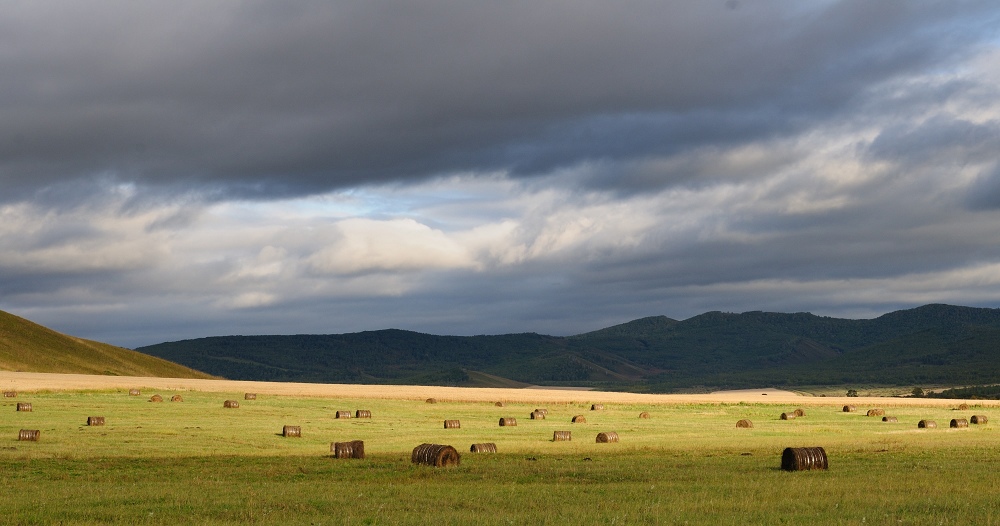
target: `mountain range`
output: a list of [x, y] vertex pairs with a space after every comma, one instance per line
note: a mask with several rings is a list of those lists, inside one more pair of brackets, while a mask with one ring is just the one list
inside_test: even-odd
[[234, 379], [313, 382], [410, 384], [514, 387], [535, 384], [660, 392], [694, 388], [791, 387], [801, 385], [959, 385], [997, 383], [1000, 376], [1000, 310], [933, 304], [863, 320], [823, 317], [808, 313], [710, 312], [681, 321], [662, 316], [649, 317], [579, 335], [559, 337], [531, 333], [488, 336], [439, 336], [393, 329], [344, 334], [269, 336], [219, 336], [150, 345], [135, 350], [218, 376]]

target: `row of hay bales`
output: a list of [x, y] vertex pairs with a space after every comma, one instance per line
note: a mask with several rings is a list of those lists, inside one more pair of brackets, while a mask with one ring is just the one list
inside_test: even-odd
[[[976, 425], [986, 424], [989, 421], [987, 415], [973, 415], [970, 419], [958, 418], [950, 420], [950, 428], [963, 428], [968, 427], [970, 423]], [[884, 409], [878, 408], [874, 408], [867, 411], [866, 415], [870, 417], [875, 417], [882, 416], [882, 421], [888, 423], [898, 423], [898, 418], [894, 416], [886, 416]], [[795, 411], [781, 413], [779, 420], [792, 420], [796, 418], [805, 416], [803, 409], [796, 409]], [[753, 422], [748, 419], [739, 419], [736, 424], [736, 428], [748, 429], [753, 428]], [[918, 428], [937, 428], [936, 422], [931, 420], [921, 420], [918, 424]], [[842, 412], [857, 412], [856, 406], [850, 405], [845, 405]]]

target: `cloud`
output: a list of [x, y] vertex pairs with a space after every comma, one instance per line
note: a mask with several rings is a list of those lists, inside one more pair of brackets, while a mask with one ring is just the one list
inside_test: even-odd
[[803, 3], [652, 2], [602, 3], [272, 3], [205, 4], [182, 1], [165, 6], [130, 3], [14, 4], [0, 16], [0, 33], [9, 51], [0, 59], [0, 307], [71, 333], [131, 345], [227, 333], [330, 333], [394, 327], [453, 334], [537, 331], [566, 335], [657, 313], [682, 318], [708, 310], [782, 310], [862, 317], [933, 300], [995, 307], [1000, 291], [989, 275], [1000, 262], [998, 144], [1000, 137], [999, 11], [989, 2], [889, 3], [834, 1]]

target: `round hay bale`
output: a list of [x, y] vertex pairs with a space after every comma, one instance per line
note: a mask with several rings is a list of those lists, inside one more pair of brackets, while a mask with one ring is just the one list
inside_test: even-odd
[[129, 396], [140, 396], [141, 393], [139, 389], [134, 389], [134, 388], [129, 390]]
[[301, 427], [297, 426], [285, 425], [282, 430], [282, 436], [287, 437], [301, 437]]
[[244, 400], [256, 400], [258, 394], [254, 393], [245, 393], [244, 396]]
[[885, 413], [884, 409], [878, 408], [874, 408], [867, 411], [867, 416], [871, 417], [876, 416], [883, 416], [886, 414]]
[[828, 457], [823, 447], [790, 448], [784, 448], [781, 461], [781, 469], [787, 471], [815, 470], [819, 469], [828, 470]]
[[843, 412], [855, 412], [856, 410], [856, 406], [852, 405], [844, 405], [843, 408]]
[[20, 441], [39, 441], [40, 430], [36, 430], [20, 429], [18, 439]]
[[964, 411], [969, 410], [969, 405], [965, 403], [963, 403], [958, 405], [957, 410]]
[[920, 420], [918, 423], [918, 428], [926, 428], [928, 429], [932, 428], [936, 428], [937, 426], [936, 422], [931, 420]]
[[619, 442], [619, 435], [615, 432], [602, 432], [597, 435], [596, 440], [597, 443], [615, 443]]
[[736, 423], [736, 427], [739, 428], [753, 428], [753, 422], [748, 419], [741, 419]]
[[516, 418], [509, 417], [499, 418], [499, 426], [504, 427], [510, 427], [517, 426]]
[[496, 444], [494, 443], [478, 443], [476, 444], [472, 444], [470, 448], [470, 452], [475, 453], [497, 453]]
[[548, 412], [548, 410], [543, 408], [537, 408], [533, 411], [536, 412], [538, 412], [542, 414], [547, 416]]
[[346, 410], [341, 410], [343, 411], [337, 411], [335, 417], [337, 419], [349, 419], [353, 416], [351, 412]]
[[426, 398], [426, 403], [430, 404], [434, 404], [438, 402], [437, 401], [435, 398], [428, 398], [427, 400]]
[[499, 401], [495, 403], [496, 408], [497, 407], [505, 407], [505, 403], [501, 401]]
[[583, 415], [577, 415], [572, 418], [572, 423], [586, 423], [587, 421], [585, 416]]
[[360, 410], [356, 410], [355, 418], [371, 418], [371, 411], [369, 410], [362, 410], [358, 409]]
[[158, 394], [154, 394], [149, 400], [151, 402], [162, 402], [163, 400], [162, 396]]
[[780, 420], [793, 420], [797, 417], [796, 416], [794, 412], [790, 412], [786, 413], [781, 413], [780, 417]]
[[223, 406], [225, 408], [239, 408], [239, 402], [235, 400], [225, 400]]
[[592, 404], [591, 409], [592, 411], [603, 410], [604, 410], [604, 405], [602, 404]]
[[20, 402], [16, 404], [16, 411], [19, 412], [31, 412], [33, 411], [32, 404], [30, 403], [22, 403]]
[[365, 459], [364, 442], [360, 440], [354, 440], [356, 441], [340, 442], [331, 443], [331, 450], [334, 454], [334, 458], [343, 459], [341, 458], [360, 459]]
[[794, 413], [796, 417], [804, 417], [805, 415], [804, 409], [798, 408], [794, 410]]
[[642, 419], [648, 419], [650, 418], [650, 414], [648, 412], [644, 411], [639, 414], [639, 418]]
[[950, 428], [967, 428], [969, 425], [968, 419], [961, 418], [959, 419], [952, 419], [950, 422]]
[[553, 431], [553, 441], [571, 441], [571, 431]]
[[183, 399], [181, 395], [173, 395], [171, 398], [171, 402], [183, 402]]
[[897, 417], [889, 416], [883, 416], [882, 421], [888, 423], [897, 423], [898, 421]]
[[437, 467], [459, 466], [460, 462], [460, 456], [456, 449], [449, 445], [429, 444], [425, 443], [414, 448], [411, 455], [411, 463], [426, 465]]
[[105, 416], [90, 416], [87, 420], [87, 426], [105, 426]]
[[985, 424], [988, 422], [988, 418], [984, 415], [973, 415], [970, 420], [970, 423], [979, 425], [980, 424]]
[[535, 411], [530, 414], [530, 419], [534, 420], [538, 420], [545, 419], [545, 414], [537, 411]]
[[444, 423], [444, 429], [458, 429], [461, 427], [460, 422], [460, 420], [445, 420]]
[[14, 391], [5, 391], [2, 395], [6, 398], [16, 398], [18, 394]]

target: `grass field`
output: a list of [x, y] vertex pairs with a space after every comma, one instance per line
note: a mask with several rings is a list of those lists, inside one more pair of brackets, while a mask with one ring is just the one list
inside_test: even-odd
[[[418, 400], [261, 395], [257, 400], [243, 400], [243, 392], [182, 391], [183, 402], [169, 402], [171, 391], [158, 391], [168, 401], [148, 403], [152, 390], [131, 398], [126, 390], [25, 392], [16, 398], [0, 399], [0, 467], [6, 489], [0, 493], [0, 524], [248, 524], [852, 524], [1000, 524], [1000, 449], [997, 423], [948, 430], [949, 420], [979, 414], [995, 416], [994, 406], [960, 411], [946, 405], [922, 406], [881, 404], [899, 423], [889, 424], [863, 414], [871, 405], [860, 405], [857, 413], [842, 413], [840, 403], [802, 405], [807, 416], [784, 422], [778, 416], [799, 406], [784, 403], [606, 403], [603, 411], [588, 410], [602, 393], [586, 393], [587, 401], [546, 403], [548, 418], [534, 421], [527, 417], [539, 404], [515, 401], [502, 408], [485, 401], [444, 401], [432, 405]], [[829, 471], [787, 473], [779, 470], [781, 450], [789, 446], [824, 446], [831, 462]], [[450, 444], [463, 453], [460, 467], [444, 469], [411, 465], [411, 448], [424, 442]], [[367, 459], [332, 460], [330, 442], [364, 439]], [[371, 409], [373, 419], [334, 419], [336, 410]], [[469, 454], [470, 444], [496, 442], [499, 454]], [[594, 437], [601, 431], [618, 431], [621, 443], [597, 444]], [[17, 442], [19, 429], [40, 429], [39, 442]], [[282, 425], [301, 425], [302, 438], [280, 437]], [[551, 442], [555, 430], [572, 431], [572, 442]], [[917, 430], [919, 419], [936, 419], [939, 429]], [[86, 427], [87, 416], [105, 416], [106, 426]], [[498, 427], [499, 417], [517, 417], [517, 427]], [[736, 420], [750, 418], [755, 429], [736, 430]], [[15, 412], [15, 402], [32, 402], [33, 412]], [[461, 429], [443, 429], [444, 419], [461, 419]], [[225, 399], [239, 400], [240, 409], [223, 409]], [[569, 423], [579, 413], [587, 417], [587, 424]], [[642, 410], [652, 414], [649, 420], [637, 418]]]

